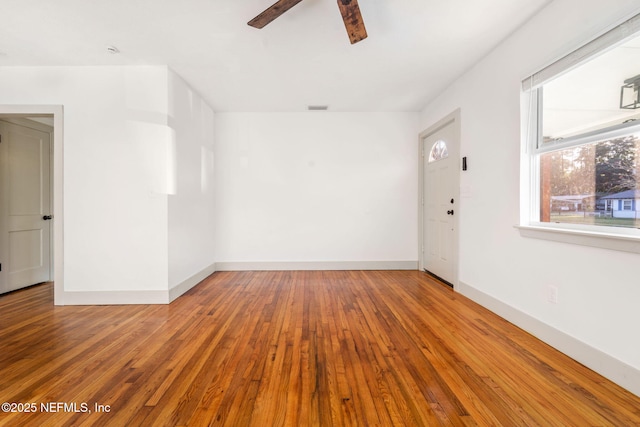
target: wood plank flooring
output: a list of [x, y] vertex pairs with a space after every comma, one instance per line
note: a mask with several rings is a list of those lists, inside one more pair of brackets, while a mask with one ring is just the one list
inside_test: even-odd
[[207, 426], [483, 426], [627, 426], [640, 425], [640, 399], [427, 276], [417, 271], [327, 271], [319, 272], [217, 272], [168, 306], [52, 306], [52, 285], [43, 285], [0, 296], [0, 402], [20, 403], [33, 413], [0, 413], [0, 425], [15, 426]]

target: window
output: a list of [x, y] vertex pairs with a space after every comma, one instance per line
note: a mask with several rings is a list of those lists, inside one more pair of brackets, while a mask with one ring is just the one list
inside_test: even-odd
[[436, 161], [441, 160], [448, 157], [448, 151], [447, 147], [446, 142], [442, 140], [437, 140], [434, 144], [431, 149], [428, 161], [430, 163]]
[[[578, 139], [575, 146], [542, 153], [538, 157], [540, 182], [540, 222], [598, 225], [604, 226], [640, 228], [640, 215], [632, 217], [616, 212], [620, 210], [629, 211], [633, 210], [633, 200], [639, 185], [638, 166], [640, 162], [640, 131], [619, 137], [611, 138], [603, 137], [600, 141], [583, 143]], [[611, 201], [620, 201], [620, 209], [612, 209]]]
[[622, 233], [640, 238], [640, 130], [640, 104], [637, 100], [640, 88], [640, 14], [522, 82], [528, 105], [526, 109], [528, 167], [524, 168], [529, 176], [531, 191], [525, 204], [528, 208], [528, 218], [523, 221], [528, 225], [611, 234]]

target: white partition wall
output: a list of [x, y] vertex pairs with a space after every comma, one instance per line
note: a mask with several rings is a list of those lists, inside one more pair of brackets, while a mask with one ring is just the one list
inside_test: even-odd
[[[202, 181], [192, 182], [176, 170], [177, 156], [188, 150], [193, 140], [183, 129], [190, 126], [201, 128], [200, 133], [206, 135], [193, 145], [212, 147], [212, 130], [202, 130], [212, 124], [211, 110], [203, 105], [204, 116], [193, 116], [178, 98], [189, 94], [188, 87], [177, 85], [168, 67], [18, 67], [0, 68], [0, 105], [8, 106], [2, 111], [11, 113], [10, 105], [60, 105], [64, 131], [59, 142], [64, 152], [53, 153], [62, 157], [53, 172], [64, 175], [64, 185], [55, 202], [64, 208], [64, 228], [55, 241], [64, 243], [64, 283], [56, 283], [56, 304], [165, 303], [170, 299], [169, 290], [213, 263], [213, 253], [208, 254], [208, 262], [178, 267], [175, 262], [169, 267], [169, 232], [178, 227], [202, 227], [183, 218], [169, 224], [169, 197], [190, 192], [192, 187], [202, 188]], [[196, 163], [200, 167], [200, 159], [188, 159], [180, 162], [186, 171]], [[180, 268], [181, 272], [170, 285], [169, 274]], [[169, 93], [171, 75], [171, 103]]]

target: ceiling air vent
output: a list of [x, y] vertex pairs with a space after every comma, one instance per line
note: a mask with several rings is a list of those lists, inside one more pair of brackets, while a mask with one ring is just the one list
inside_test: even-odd
[[310, 105], [306, 108], [308, 108], [308, 111], [324, 111], [328, 110], [328, 106], [326, 105]]

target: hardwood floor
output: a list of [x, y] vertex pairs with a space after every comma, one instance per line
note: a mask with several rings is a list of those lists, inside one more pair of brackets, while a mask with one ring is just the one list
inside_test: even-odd
[[36, 413], [0, 413], [0, 425], [34, 425], [185, 426], [222, 425], [237, 426], [448, 425], [640, 426], [640, 399], [427, 276], [417, 271], [326, 272], [218, 272], [168, 306], [52, 306], [52, 286], [44, 285], [0, 296], [0, 402], [20, 403]]

